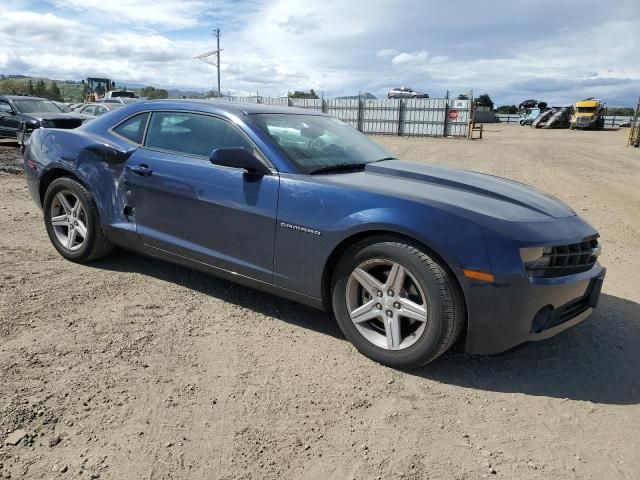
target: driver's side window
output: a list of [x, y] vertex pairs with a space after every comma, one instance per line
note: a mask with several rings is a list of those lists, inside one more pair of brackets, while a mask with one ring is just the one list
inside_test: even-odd
[[153, 112], [149, 125], [145, 142], [145, 146], [152, 148], [205, 157], [209, 157], [215, 149], [237, 147], [244, 148], [249, 151], [254, 151], [254, 147], [245, 135], [229, 122], [223, 119], [207, 115], [185, 112]]
[[13, 110], [9, 103], [5, 101], [0, 101], [0, 111], [2, 112], [9, 113], [13, 113]]

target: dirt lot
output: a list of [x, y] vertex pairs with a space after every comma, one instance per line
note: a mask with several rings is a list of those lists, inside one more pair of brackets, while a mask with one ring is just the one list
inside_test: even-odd
[[[329, 316], [308, 308], [179, 267], [121, 251], [88, 266], [63, 261], [49, 244], [39, 211], [28, 196], [22, 176], [0, 174], [0, 478], [217, 479], [243, 478], [470, 479], [489, 477], [516, 479], [640, 479], [640, 151], [624, 148], [626, 131], [583, 132], [534, 130], [520, 126], [487, 126], [484, 140], [385, 138], [377, 139], [401, 157], [492, 173], [530, 183], [562, 198], [599, 229], [605, 242], [602, 262], [609, 268], [600, 307], [589, 321], [553, 339], [494, 357], [467, 356], [458, 348], [424, 369], [408, 373], [383, 367], [359, 355], [342, 336]], [[4, 164], [17, 153], [14, 147], [0, 147]]]

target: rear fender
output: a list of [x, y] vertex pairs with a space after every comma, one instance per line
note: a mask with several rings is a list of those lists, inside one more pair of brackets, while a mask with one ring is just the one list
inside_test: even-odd
[[39, 166], [39, 180], [50, 179], [52, 171], [66, 172], [78, 178], [93, 195], [99, 210], [103, 226], [113, 226], [117, 224], [130, 223], [130, 219], [125, 215], [126, 193], [124, 186], [124, 171], [127, 159], [136, 149], [110, 144], [100, 139], [83, 135], [76, 130], [39, 129], [33, 132], [30, 144], [30, 154]]

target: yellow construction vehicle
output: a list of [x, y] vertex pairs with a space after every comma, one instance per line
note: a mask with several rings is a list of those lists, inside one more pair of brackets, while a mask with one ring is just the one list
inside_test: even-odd
[[591, 98], [590, 98], [575, 102], [574, 111], [570, 120], [570, 128], [589, 129], [600, 129], [604, 127], [604, 121], [605, 107], [604, 103], [597, 99]]
[[115, 88], [115, 82], [114, 82], [107, 78], [88, 77], [85, 82], [83, 79], [84, 89], [84, 101], [87, 103], [95, 102], [104, 97], [107, 92]]
[[633, 117], [630, 123], [630, 128], [627, 145], [632, 146], [637, 148], [640, 147], [640, 97], [639, 99]]

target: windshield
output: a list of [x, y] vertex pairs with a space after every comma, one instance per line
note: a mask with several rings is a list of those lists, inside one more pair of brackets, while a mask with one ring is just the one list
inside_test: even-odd
[[577, 112], [580, 113], [592, 113], [596, 111], [596, 108], [594, 107], [577, 107]]
[[254, 114], [252, 116], [260, 128], [270, 136], [280, 148], [287, 158], [292, 161], [301, 173], [307, 174], [328, 167], [371, 163], [383, 159], [392, 157], [392, 155], [367, 137], [345, 123], [332, 117], [309, 115], [283, 114]]
[[25, 99], [21, 99], [19, 100], [14, 100], [14, 103], [17, 109], [20, 113], [37, 113], [44, 112], [57, 113], [61, 113], [61, 109], [52, 102], [47, 100]]

